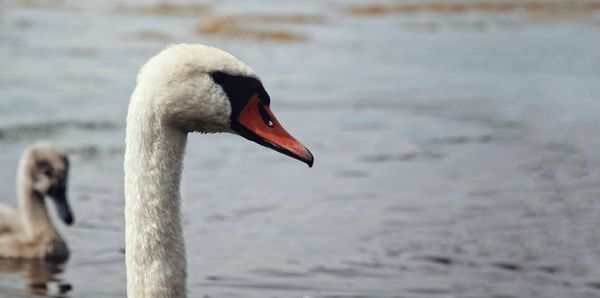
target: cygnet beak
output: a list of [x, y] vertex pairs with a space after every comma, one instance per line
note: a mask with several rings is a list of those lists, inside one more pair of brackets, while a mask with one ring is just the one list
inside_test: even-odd
[[49, 194], [52, 198], [55, 203], [58, 213], [60, 217], [64, 222], [64, 223], [68, 225], [72, 225], [74, 221], [74, 217], [67, 199], [66, 192], [66, 187], [62, 186], [54, 187], [50, 190]]

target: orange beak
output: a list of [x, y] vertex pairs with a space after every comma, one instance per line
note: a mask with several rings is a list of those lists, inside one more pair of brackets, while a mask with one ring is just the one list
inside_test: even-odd
[[242, 136], [259, 144], [304, 162], [310, 167], [312, 167], [314, 159], [310, 151], [286, 131], [275, 117], [268, 106], [261, 102], [257, 94], [254, 94], [240, 112], [236, 122], [232, 123], [232, 128]]

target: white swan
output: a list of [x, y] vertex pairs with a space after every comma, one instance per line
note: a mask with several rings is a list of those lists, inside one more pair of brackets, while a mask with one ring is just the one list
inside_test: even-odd
[[168, 47], [146, 63], [138, 73], [137, 85], [131, 97], [127, 119], [125, 157], [124, 162], [127, 286], [128, 297], [186, 297], [186, 258], [180, 218], [180, 182], [182, 163], [188, 132], [212, 133], [219, 132], [231, 132], [305, 162], [312, 167], [313, 156], [307, 149], [284, 130], [269, 109], [270, 99], [261, 82], [253, 70], [230, 54], [216, 48], [200, 45], [181, 44]]
[[73, 221], [73, 216], [66, 197], [66, 187], [69, 164], [66, 154], [48, 143], [37, 143], [26, 149], [22, 156], [17, 173], [17, 192], [20, 204], [19, 212], [5, 205], [0, 205], [0, 258], [33, 258], [66, 259], [70, 255], [66, 244], [52, 223], [46, 209], [45, 197], [49, 196], [54, 201], [60, 216], [66, 224], [70, 225]]

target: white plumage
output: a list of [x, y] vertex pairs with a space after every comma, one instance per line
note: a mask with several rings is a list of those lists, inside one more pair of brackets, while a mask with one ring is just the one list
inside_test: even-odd
[[[186, 297], [186, 266], [185, 247], [182, 234], [180, 199], [180, 184], [182, 164], [188, 132], [232, 132], [312, 165], [312, 156], [309, 151], [285, 131], [270, 112], [268, 95], [252, 69], [233, 56], [219, 49], [201, 45], [182, 44], [170, 46], [149, 60], [142, 68], [138, 76], [137, 85], [131, 97], [127, 119], [125, 156], [124, 161], [127, 285], [128, 297]], [[211, 75], [218, 71], [224, 85], [219, 85]], [[242, 112], [239, 107], [246, 105]], [[234, 101], [237, 108], [233, 111]]]

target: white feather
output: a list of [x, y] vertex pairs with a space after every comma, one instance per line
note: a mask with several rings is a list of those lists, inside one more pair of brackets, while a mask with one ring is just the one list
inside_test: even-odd
[[230, 74], [256, 77], [252, 69], [230, 54], [218, 49], [202, 45], [181, 44], [171, 45], [149, 60], [142, 68], [138, 76], [137, 85], [131, 97], [127, 118], [125, 158], [124, 163], [127, 285], [128, 297], [186, 297], [186, 269], [185, 246], [182, 234], [180, 199], [180, 182], [183, 156], [188, 132], [229, 132], [230, 103], [220, 86], [214, 83], [208, 73], [221, 70]]

